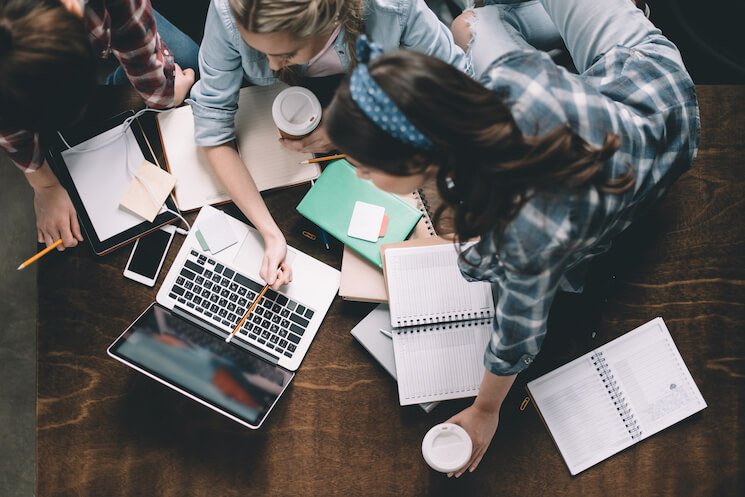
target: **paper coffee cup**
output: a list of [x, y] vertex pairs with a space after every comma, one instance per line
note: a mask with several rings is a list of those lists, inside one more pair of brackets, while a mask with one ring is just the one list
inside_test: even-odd
[[320, 123], [322, 112], [321, 104], [316, 96], [306, 88], [294, 86], [285, 89], [277, 95], [272, 106], [272, 117], [282, 136], [289, 139], [299, 139], [311, 133]]
[[422, 443], [422, 450], [423, 456], [428, 465], [439, 472], [448, 473], [456, 471], [466, 465], [472, 454], [472, 442], [467, 432], [460, 426], [450, 423], [442, 423], [431, 428], [425, 436]]

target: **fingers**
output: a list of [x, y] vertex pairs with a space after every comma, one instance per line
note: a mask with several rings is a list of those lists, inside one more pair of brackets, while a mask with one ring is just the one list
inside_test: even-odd
[[302, 143], [302, 140], [293, 140], [282, 138], [279, 139], [280, 144], [290, 150], [298, 152], [305, 152], [305, 148]]
[[70, 223], [72, 235], [79, 241], [83, 242], [83, 238], [78, 219], [76, 214], [73, 210], [70, 217]]
[[195, 73], [193, 69], [189, 68], [187, 68], [187, 69], [183, 71], [184, 76], [186, 77], [189, 82], [193, 84], [193, 83], [195, 79]]

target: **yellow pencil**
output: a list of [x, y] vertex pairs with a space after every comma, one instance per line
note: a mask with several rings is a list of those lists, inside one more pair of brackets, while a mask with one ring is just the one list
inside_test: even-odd
[[35, 255], [31, 257], [21, 264], [16, 270], [21, 270], [28, 266], [49, 252], [57, 247], [62, 243], [62, 239], [58, 239], [58, 240]]
[[269, 287], [269, 284], [266, 284], [244, 315], [243, 317], [228, 337], [226, 337], [225, 342], [231, 342], [232, 338], [243, 325], [250, 314], [254, 309], [257, 305], [260, 299], [262, 298]]
[[337, 159], [344, 158], [347, 156], [344, 154], [336, 154], [338, 155], [334, 155], [312, 159], [301, 161], [300, 164], [307, 164], [320, 162], [332, 160]]

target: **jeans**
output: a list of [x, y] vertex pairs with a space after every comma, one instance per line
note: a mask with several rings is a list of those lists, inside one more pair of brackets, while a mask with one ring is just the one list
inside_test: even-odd
[[[171, 23], [153, 8], [153, 14], [155, 18], [158, 32], [160, 36], [174, 56], [175, 63], [179, 65], [181, 69], [192, 68], [195, 72], [195, 79], [198, 79], [198, 60], [199, 46], [188, 36]], [[129, 80], [121, 64], [107, 78], [106, 85], [126, 85], [130, 84]]]
[[583, 72], [601, 55], [618, 45], [630, 48], [640, 43], [656, 29], [631, 0], [533, 0], [521, 3], [517, 0], [493, 0], [491, 4], [473, 10], [475, 16], [471, 23], [472, 40], [468, 51], [474, 71], [474, 77], [478, 78], [494, 60], [509, 52], [520, 50], [547, 50], [561, 46], [562, 40], [568, 50], [579, 73]]

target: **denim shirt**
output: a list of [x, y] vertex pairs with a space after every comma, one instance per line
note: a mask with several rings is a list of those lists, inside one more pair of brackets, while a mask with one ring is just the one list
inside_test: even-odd
[[[199, 146], [214, 146], [234, 140], [234, 119], [241, 85], [244, 78], [253, 85], [270, 85], [277, 81], [265, 55], [247, 45], [241, 37], [230, 9], [228, 0], [212, 0], [206, 20], [204, 36], [199, 55], [200, 79], [191, 90], [191, 104], [195, 121], [195, 139]], [[401, 48], [409, 48], [435, 56], [467, 72], [467, 62], [464, 52], [455, 44], [451, 33], [422, 0], [364, 0], [365, 33], [374, 41], [382, 45], [384, 51], [389, 52]], [[351, 63], [347, 50], [347, 45], [343, 30], [332, 45], [339, 57], [343, 68], [347, 71]]]

